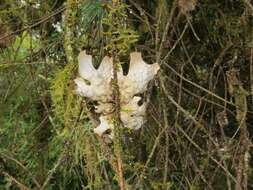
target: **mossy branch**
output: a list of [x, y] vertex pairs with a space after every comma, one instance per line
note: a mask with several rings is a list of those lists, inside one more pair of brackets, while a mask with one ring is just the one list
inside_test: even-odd
[[248, 93], [244, 89], [242, 85], [242, 84], [237, 77], [238, 73], [235, 69], [231, 69], [231, 70], [226, 72], [228, 85], [228, 89], [230, 94], [234, 99], [236, 107], [236, 119], [238, 123], [238, 133], [240, 130], [240, 137], [239, 141], [240, 145], [240, 149], [238, 153], [238, 157], [237, 176], [236, 189], [240, 190], [243, 189], [247, 189], [248, 174], [249, 162], [248, 158], [249, 156], [249, 144], [250, 140], [249, 140], [246, 121], [247, 107], [247, 101], [246, 97]]

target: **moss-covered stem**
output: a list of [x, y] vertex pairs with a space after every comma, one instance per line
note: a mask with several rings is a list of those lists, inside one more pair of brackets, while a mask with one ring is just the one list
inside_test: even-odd
[[246, 100], [247, 93], [244, 89], [242, 85], [242, 84], [237, 77], [237, 73], [236, 70], [232, 69], [229, 72], [228, 70], [226, 74], [227, 76], [228, 88], [230, 95], [234, 98], [235, 102], [236, 110], [236, 119], [238, 123], [238, 133], [240, 130], [240, 135], [239, 142], [240, 146], [239, 150], [237, 154], [238, 163], [237, 167], [236, 188], [238, 190], [247, 189], [248, 174], [249, 166], [249, 147], [250, 141], [248, 135], [246, 120], [247, 108], [247, 98]]
[[[69, 80], [70, 81], [72, 73], [76, 66], [76, 61], [74, 53], [75, 34], [76, 16], [77, 10], [78, 0], [68, 0], [66, 3], [65, 22], [65, 26], [64, 31], [65, 29], [64, 38], [64, 46], [67, 62], [66, 68], [65, 68], [68, 73], [66, 74], [70, 77]], [[66, 103], [64, 115], [64, 122], [65, 126], [68, 126], [68, 118], [70, 118], [71, 111], [71, 103], [73, 99], [73, 94], [71, 89], [71, 85], [66, 84], [67, 91], [66, 99]]]
[[[113, 117], [115, 133], [114, 144], [114, 153], [116, 158], [117, 168], [118, 181], [120, 186], [120, 189], [123, 190], [125, 189], [125, 182], [123, 168], [123, 164], [121, 156], [122, 149], [121, 142], [121, 129], [120, 108], [120, 94], [118, 82], [118, 75], [117, 77], [119, 63], [118, 50], [115, 46], [116, 45], [112, 44], [113, 68], [113, 78], [112, 83], [113, 93], [113, 97], [115, 108], [114, 116]], [[115, 14], [115, 21], [113, 25], [113, 31], [117, 31], [117, 28], [120, 23], [120, 19]], [[113, 7], [116, 8], [120, 5], [120, 0], [113, 0], [112, 3]], [[112, 39], [113, 38], [117, 36], [112, 35]]]
[[69, 64], [74, 64], [74, 47], [73, 49], [74, 41], [74, 35], [76, 15], [77, 10], [77, 6], [78, 0], [68, 0], [66, 3], [65, 21], [65, 25], [64, 42], [64, 46], [67, 60]]

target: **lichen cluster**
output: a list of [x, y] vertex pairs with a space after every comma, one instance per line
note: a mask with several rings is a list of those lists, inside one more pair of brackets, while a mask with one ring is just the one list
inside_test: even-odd
[[[77, 86], [76, 92], [80, 95], [91, 99], [98, 102], [95, 111], [100, 114], [100, 124], [93, 131], [100, 136], [101, 136], [110, 129], [109, 137], [112, 138], [113, 134], [112, 114], [114, 111], [114, 105], [112, 102], [112, 94], [113, 64], [113, 59], [108, 56], [104, 57], [98, 69], [95, 69], [92, 63], [92, 56], [83, 51], [79, 55], [79, 73], [80, 77], [75, 79], [75, 82]], [[141, 102], [141, 98], [140, 94], [144, 93], [147, 89], [149, 81], [153, 79], [159, 69], [159, 65], [155, 63], [151, 65], [146, 64], [143, 60], [140, 53], [136, 52], [132, 52], [130, 55], [130, 62], [128, 74], [125, 77], [121, 68], [119, 68], [118, 75], [118, 82], [120, 93], [121, 109], [120, 114], [123, 125], [128, 128], [137, 130], [145, 123], [146, 101]]]

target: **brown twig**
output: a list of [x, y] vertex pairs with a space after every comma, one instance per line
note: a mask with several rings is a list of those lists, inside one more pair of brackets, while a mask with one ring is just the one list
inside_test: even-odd
[[38, 26], [43, 23], [47, 21], [51, 18], [61, 13], [67, 9], [65, 7], [61, 7], [59, 8], [52, 13], [48, 15], [47, 15], [39, 20], [39, 21], [31, 25], [27, 26], [23, 28], [12, 32], [2, 36], [0, 36], [0, 40], [2, 40], [11, 36], [14, 35], [18, 34], [22, 32], [33, 28]]

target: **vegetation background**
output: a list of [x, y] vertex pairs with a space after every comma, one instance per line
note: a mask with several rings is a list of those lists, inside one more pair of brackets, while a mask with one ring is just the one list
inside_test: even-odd
[[[253, 2], [249, 0], [120, 0], [0, 0], [0, 190], [14, 190], [18, 189], [25, 190], [35, 189], [44, 190], [98, 190], [103, 189], [160, 190], [185, 189], [196, 190], [253, 189], [252, 170], [253, 76]], [[161, 68], [155, 80], [151, 82], [148, 92], [143, 95], [149, 102], [146, 125], [139, 131], [130, 131], [119, 128], [115, 140], [109, 143], [95, 135], [92, 130], [97, 121], [92, 109], [94, 102], [80, 98], [74, 92], [75, 87], [73, 80], [77, 75], [77, 55], [83, 48], [94, 56], [94, 65], [98, 66], [103, 56], [110, 54], [116, 59], [115, 66], [124, 63], [127, 68], [129, 53], [134, 50], [141, 51], [144, 59], [149, 63], [159, 62]]]

